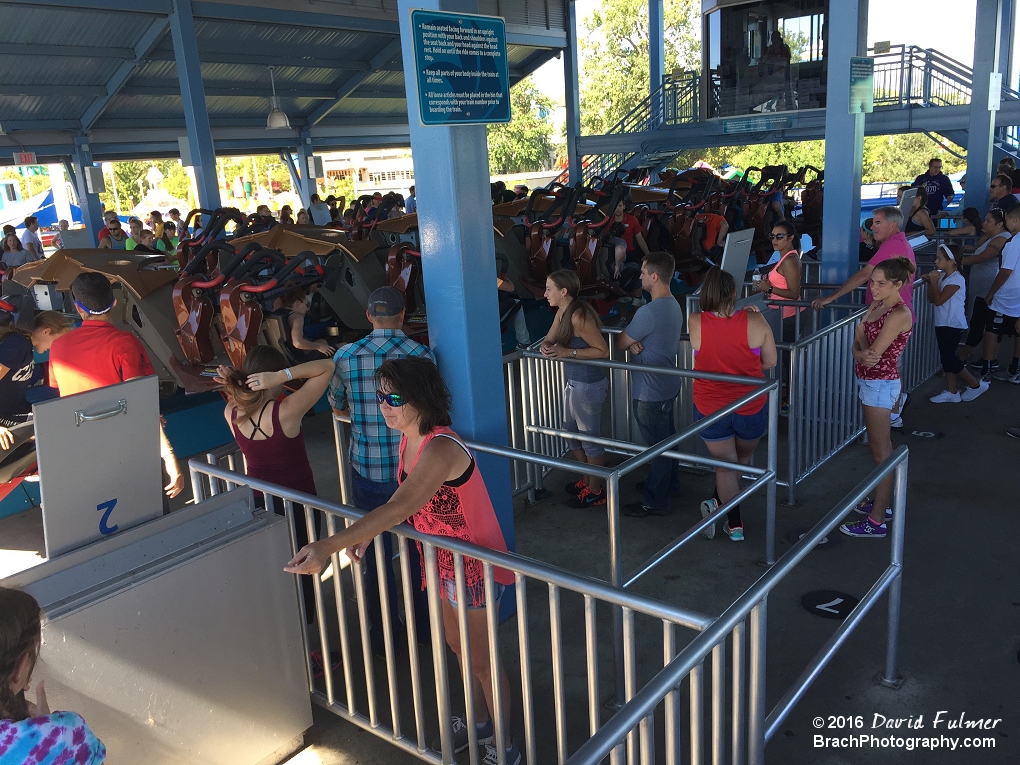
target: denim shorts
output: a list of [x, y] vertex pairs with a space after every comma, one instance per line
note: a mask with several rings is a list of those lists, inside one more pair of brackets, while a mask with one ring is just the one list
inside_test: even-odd
[[[723, 418], [700, 432], [701, 438], [707, 442], [725, 441], [731, 438], [735, 438], [745, 441], [756, 441], [765, 435], [768, 425], [768, 405], [766, 404], [758, 413], [747, 415], [732, 413]], [[708, 416], [700, 412], [695, 406], [694, 411], [694, 418], [696, 422]]]
[[[564, 391], [563, 402], [564, 406], [563, 429], [597, 437], [601, 435], [602, 411], [608, 388], [608, 379], [603, 379], [599, 381], [588, 383], [571, 380], [567, 381]], [[568, 448], [572, 450], [582, 449], [587, 457], [598, 457], [604, 453], [604, 448], [598, 444], [567, 439]]]
[[[443, 580], [443, 589], [447, 600], [452, 608], [457, 608], [457, 600], [456, 583], [452, 580]], [[506, 586], [497, 582], [495, 585], [495, 600], [498, 602], [504, 593]], [[469, 603], [465, 606], [469, 610], [478, 610], [486, 608], [483, 601], [480, 605], [476, 606]]]
[[890, 380], [868, 380], [857, 378], [859, 397], [863, 405], [871, 407], [893, 410], [899, 398], [901, 387], [900, 379]]

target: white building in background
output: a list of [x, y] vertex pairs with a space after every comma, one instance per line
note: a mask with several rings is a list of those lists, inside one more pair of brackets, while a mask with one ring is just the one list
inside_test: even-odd
[[406, 196], [410, 186], [414, 184], [414, 172], [410, 149], [385, 149], [347, 152], [330, 152], [321, 154], [327, 185], [342, 178], [351, 178], [354, 185], [354, 199], [366, 194], [396, 192]]

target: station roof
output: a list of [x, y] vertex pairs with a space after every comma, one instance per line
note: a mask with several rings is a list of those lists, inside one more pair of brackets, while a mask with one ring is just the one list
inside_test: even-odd
[[[409, 144], [407, 115], [396, 0], [192, 0], [195, 34], [215, 148], [218, 154], [272, 152], [298, 145], [302, 130], [307, 132], [316, 150]], [[177, 156], [179, 136], [187, 134], [169, 18], [172, 0], [4, 0], [0, 12], [0, 164], [11, 164], [13, 151], [36, 151], [40, 162], [58, 161], [72, 152], [75, 135], [87, 135], [94, 160]], [[506, 24], [511, 84], [522, 79], [566, 46], [564, 0], [479, 0], [479, 13], [504, 17]], [[277, 93], [292, 129], [266, 130], [271, 95], [269, 66], [273, 66]]]

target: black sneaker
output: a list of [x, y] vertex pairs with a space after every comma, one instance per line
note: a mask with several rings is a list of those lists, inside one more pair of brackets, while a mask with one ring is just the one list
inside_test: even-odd
[[659, 510], [646, 506], [639, 502], [625, 504], [622, 510], [622, 514], [632, 517], [665, 516], [672, 514], [670, 510]]
[[564, 488], [567, 493], [578, 497], [584, 489], [588, 487], [587, 486], [582, 477], [575, 482], [568, 483]]
[[601, 505], [605, 505], [607, 501], [606, 493], [604, 489], [596, 493], [591, 490], [589, 486], [585, 485], [575, 499], [568, 500], [567, 504], [572, 507], [579, 508], [591, 507]]
[[[470, 742], [466, 719], [456, 716], [452, 716], [451, 721], [454, 753], [459, 753], [469, 748]], [[493, 740], [494, 736], [492, 719], [480, 728], [476, 726], [477, 741], [479, 745], [489, 745]], [[432, 743], [432, 748], [437, 752], [441, 752], [441, 738], [437, 736]]]

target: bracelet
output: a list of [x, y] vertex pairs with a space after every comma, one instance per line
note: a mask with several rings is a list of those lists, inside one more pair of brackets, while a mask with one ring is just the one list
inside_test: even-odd
[[288, 381], [292, 381], [294, 379], [290, 368], [286, 368], [283, 370], [287, 377]]

